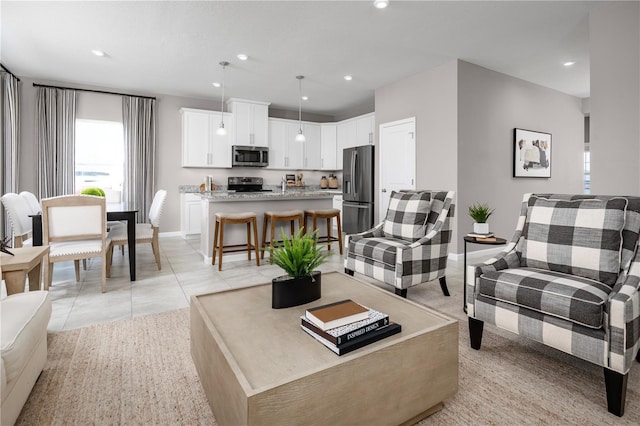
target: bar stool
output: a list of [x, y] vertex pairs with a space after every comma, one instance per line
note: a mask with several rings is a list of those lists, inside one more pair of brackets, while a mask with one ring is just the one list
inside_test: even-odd
[[[343, 247], [341, 227], [340, 210], [338, 209], [324, 209], [318, 210], [308, 209], [304, 211], [304, 219], [305, 229], [308, 230], [307, 223], [310, 216], [312, 219], [314, 233], [317, 229], [317, 219], [326, 219], [327, 227], [327, 237], [318, 237], [317, 241], [321, 243], [326, 241], [328, 250], [331, 250], [331, 241], [338, 241], [340, 254], [343, 254]], [[337, 227], [338, 237], [331, 237], [331, 219], [336, 217], [337, 223]]]
[[[262, 233], [262, 247], [261, 258], [264, 259], [264, 248], [268, 245], [273, 248], [273, 244], [275, 236], [275, 225], [277, 221], [290, 222], [290, 231], [292, 236], [295, 232], [295, 221], [298, 221], [299, 228], [303, 228], [303, 211], [299, 210], [289, 210], [285, 211], [266, 211], [264, 215]], [[270, 240], [267, 242], [267, 228], [269, 220], [271, 224], [270, 235]]]
[[[251, 260], [251, 250], [254, 249], [256, 256], [256, 265], [260, 267], [258, 251], [258, 242], [256, 213], [250, 212], [243, 212], [241, 213], [216, 213], [215, 218], [214, 239], [212, 257], [212, 265], [215, 265], [216, 251], [218, 251], [218, 268], [220, 272], [222, 268], [222, 263], [223, 253], [235, 252], [247, 250], [248, 260]], [[247, 244], [228, 245], [224, 246], [224, 226], [230, 224], [246, 224], [247, 230]], [[254, 245], [251, 244], [251, 225], [253, 225]]]

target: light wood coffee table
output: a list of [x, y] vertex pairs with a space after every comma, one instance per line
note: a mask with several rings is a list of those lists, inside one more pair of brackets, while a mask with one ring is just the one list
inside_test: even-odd
[[[458, 388], [458, 326], [456, 321], [440, 313], [397, 296], [384, 289], [365, 283], [341, 273], [322, 274], [322, 298], [307, 305], [277, 310], [271, 308], [271, 284], [191, 297], [191, 353], [205, 392], [217, 421], [220, 425], [371, 424], [375, 425], [413, 423], [441, 408], [443, 400], [455, 394]], [[402, 332], [339, 357], [300, 329], [300, 317], [307, 308], [348, 298], [390, 315], [391, 321], [402, 324]]]

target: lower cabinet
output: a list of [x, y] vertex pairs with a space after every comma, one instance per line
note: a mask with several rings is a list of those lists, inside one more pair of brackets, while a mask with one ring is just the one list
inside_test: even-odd
[[181, 236], [186, 239], [192, 236], [197, 238], [201, 232], [201, 219], [202, 215], [201, 202], [201, 198], [199, 194], [183, 193], [181, 196], [181, 207], [180, 211], [181, 221]]

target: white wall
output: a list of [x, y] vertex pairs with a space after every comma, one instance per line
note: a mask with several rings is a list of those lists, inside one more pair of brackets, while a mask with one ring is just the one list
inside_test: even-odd
[[[582, 112], [582, 99], [500, 73], [463, 61], [458, 62], [458, 201], [459, 251], [462, 251], [463, 236], [472, 230], [472, 220], [467, 213], [469, 205], [475, 202], [486, 202], [496, 210], [489, 220], [491, 231], [509, 240], [513, 235], [520, 210], [520, 204], [524, 193], [532, 192], [547, 193], [583, 193], [584, 116]], [[551, 178], [513, 178], [513, 160], [514, 128], [534, 130], [552, 134], [551, 161]], [[487, 249], [477, 245], [468, 245], [468, 251]]]
[[[198, 185], [204, 182], [204, 175], [212, 175], [216, 183], [226, 185], [228, 176], [256, 176], [263, 177], [265, 185], [278, 185], [283, 174], [297, 172], [295, 171], [269, 170], [260, 168], [235, 168], [223, 169], [185, 168], [181, 167], [181, 120], [179, 109], [183, 107], [213, 110], [219, 110], [219, 100], [205, 100], [162, 95], [155, 95], [157, 99], [157, 150], [156, 189], [165, 189], [168, 193], [161, 226], [161, 232], [177, 232], [180, 228], [180, 199], [178, 189], [179, 185]], [[22, 138], [20, 146], [20, 166], [19, 191], [28, 190], [37, 193], [37, 150], [35, 140], [35, 88], [31, 79], [21, 79], [20, 87], [21, 93], [21, 126]], [[122, 102], [119, 96], [78, 91], [77, 102], [77, 118], [122, 121]], [[317, 171], [301, 171], [304, 175], [304, 181], [309, 185], [319, 185], [321, 176], [330, 173]], [[37, 83], [79, 88], [111, 91], [110, 89], [50, 81], [39, 81]], [[138, 93], [139, 95], [154, 96], [153, 94]], [[145, 219], [148, 212], [142, 212]]]
[[640, 195], [640, 189], [640, 85], [640, 4], [636, 2], [612, 2], [600, 6], [590, 13], [590, 64], [591, 82], [590, 113], [591, 187], [594, 194]]

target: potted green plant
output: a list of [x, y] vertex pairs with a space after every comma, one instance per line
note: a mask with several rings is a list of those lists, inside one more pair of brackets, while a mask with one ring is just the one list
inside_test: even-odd
[[305, 235], [303, 227], [298, 232], [289, 237], [282, 231], [282, 243], [276, 242], [273, 248], [268, 248], [272, 262], [283, 269], [287, 275], [277, 277], [272, 280], [272, 308], [277, 309], [300, 305], [319, 299], [321, 295], [321, 272], [315, 269], [325, 262], [330, 253], [322, 251], [322, 247], [317, 246], [316, 233]]
[[83, 189], [81, 192], [82, 195], [91, 195], [96, 196], [105, 197], [105, 192], [103, 189], [96, 187], [90, 187]]
[[485, 203], [475, 203], [470, 205], [468, 211], [469, 216], [474, 220], [474, 233], [483, 234], [489, 234], [489, 224], [487, 223], [488, 219], [494, 211], [496, 209], [492, 209]]

